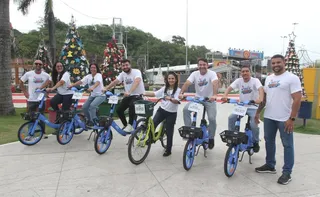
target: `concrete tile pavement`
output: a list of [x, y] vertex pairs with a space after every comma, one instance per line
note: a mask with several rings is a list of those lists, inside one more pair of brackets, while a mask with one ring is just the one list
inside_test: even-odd
[[[69, 196], [110, 196], [114, 197], [131, 196], [147, 197], [156, 196], [184, 197], [191, 196], [261, 196], [265, 197], [294, 196], [320, 196], [320, 157], [319, 144], [320, 137], [295, 133], [295, 144], [296, 156], [292, 182], [286, 186], [275, 183], [281, 174], [281, 168], [283, 164], [283, 150], [279, 136], [277, 140], [277, 174], [259, 174], [254, 172], [254, 168], [263, 164], [265, 155], [264, 140], [261, 141], [261, 151], [253, 156], [252, 165], [249, 164], [247, 154], [242, 162], [238, 164], [237, 170], [232, 178], [228, 178], [224, 175], [223, 168], [224, 158], [227, 148], [218, 135], [227, 125], [227, 118], [232, 110], [232, 105], [224, 104], [217, 104], [218, 109], [216, 147], [208, 152], [208, 158], [203, 158], [203, 150], [201, 149], [190, 172], [185, 171], [182, 164], [182, 154], [186, 141], [182, 140], [177, 131], [179, 127], [183, 125], [182, 112], [183, 103], [180, 107], [177, 123], [175, 128], [173, 154], [166, 158], [162, 157], [163, 150], [159, 142], [152, 145], [149, 155], [145, 162], [137, 166], [130, 163], [128, 157], [126, 144], [128, 139], [114, 132], [114, 138], [108, 152], [103, 155], [99, 155], [94, 151], [93, 140], [87, 141], [89, 131], [74, 137], [70, 144], [62, 146], [57, 143], [55, 136], [51, 136], [47, 139], [42, 139], [39, 144], [29, 147], [16, 143], [0, 146], [0, 196], [21, 196], [25, 197], [34, 196]], [[263, 137], [263, 127], [261, 129], [260, 139]], [[243, 120], [242, 129], [244, 124]]]

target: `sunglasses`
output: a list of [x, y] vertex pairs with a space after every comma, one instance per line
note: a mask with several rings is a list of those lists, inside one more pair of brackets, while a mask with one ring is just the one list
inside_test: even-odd
[[91, 85], [94, 85], [95, 84], [94, 79], [94, 77], [91, 82]]
[[41, 66], [43, 64], [39, 63], [35, 63], [35, 65], [40, 65]]

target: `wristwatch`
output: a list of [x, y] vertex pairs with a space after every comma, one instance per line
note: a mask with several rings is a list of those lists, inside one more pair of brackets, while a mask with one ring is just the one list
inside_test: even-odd
[[293, 117], [288, 118], [293, 121], [295, 121], [295, 118]]

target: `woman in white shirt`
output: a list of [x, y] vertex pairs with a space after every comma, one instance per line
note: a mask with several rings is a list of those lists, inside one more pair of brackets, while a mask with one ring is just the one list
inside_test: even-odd
[[46, 88], [47, 92], [50, 92], [56, 89], [57, 89], [57, 94], [50, 100], [50, 104], [54, 111], [58, 111], [59, 109], [58, 105], [62, 103], [62, 110], [65, 111], [70, 110], [70, 108], [72, 104], [73, 91], [69, 90], [68, 87], [71, 83], [70, 78], [70, 73], [65, 71], [65, 67], [63, 66], [61, 62], [57, 62], [53, 67], [52, 74], [52, 79], [54, 86], [51, 88]]
[[179, 88], [178, 87], [178, 76], [173, 72], [169, 72], [167, 76], [165, 78], [165, 86], [163, 87], [159, 90], [155, 92], [146, 93], [143, 95], [147, 96], [158, 97], [165, 97], [165, 100], [162, 100], [161, 105], [157, 111], [153, 119], [155, 128], [164, 120], [166, 120], [167, 148], [164, 154], [162, 155], [165, 157], [171, 155], [172, 144], [173, 138], [174, 126], [176, 121], [177, 115], [178, 105], [180, 102], [178, 101], [178, 97], [180, 93], [181, 89]]
[[83, 79], [69, 86], [70, 88], [74, 86], [83, 85], [87, 85], [90, 87], [86, 90], [91, 93], [89, 97], [85, 103], [84, 104], [82, 108], [86, 118], [88, 121], [88, 126], [93, 126], [93, 125], [98, 123], [97, 119], [96, 112], [99, 106], [106, 98], [105, 93], [104, 95], [102, 91], [103, 89], [103, 82], [102, 75], [101, 75], [99, 67], [95, 64], [91, 64], [90, 66], [90, 70], [89, 74], [84, 77]]

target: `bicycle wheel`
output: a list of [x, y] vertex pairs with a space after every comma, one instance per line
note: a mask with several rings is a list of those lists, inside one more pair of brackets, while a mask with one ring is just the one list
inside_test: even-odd
[[31, 130], [34, 126], [35, 122], [31, 121], [30, 121], [21, 125], [21, 126], [18, 131], [18, 138], [21, 143], [29, 146], [37, 144], [42, 138], [44, 129], [43, 129], [42, 125], [38, 124], [36, 126], [34, 129], [34, 131], [33, 135], [30, 135]]
[[[147, 157], [150, 151], [151, 146], [151, 142], [152, 136], [150, 131], [149, 135], [148, 135], [146, 126], [141, 126], [136, 129], [136, 130], [130, 137], [128, 145], [128, 155], [129, 159], [133, 164], [137, 165], [142, 163]], [[135, 158], [133, 152], [137, 150], [138, 148], [145, 149], [140, 151], [141, 154], [137, 154], [139, 155]], [[134, 145], [134, 143], [136, 140], [138, 144]], [[142, 152], [145, 151], [144, 153]]]
[[224, 172], [227, 177], [232, 177], [235, 172], [237, 166], [238, 160], [238, 156], [239, 152], [237, 151], [236, 150], [236, 146], [229, 146], [228, 150], [227, 151], [225, 156], [224, 167]]
[[166, 129], [165, 125], [166, 127], [165, 123], [166, 125], [165, 121], [162, 126], [162, 131], [161, 129], [162, 134], [160, 138], [160, 140], [161, 144], [164, 149], [167, 149], [167, 134]]
[[[74, 126], [75, 129], [74, 134], [77, 135], [81, 134], [84, 130], [79, 124], [77, 121], [75, 121]], [[85, 116], [82, 114], [77, 114], [80, 120], [81, 122], [82, 120], [82, 124], [83, 122], [85, 126]]]
[[186, 144], [184, 149], [183, 156], [183, 163], [184, 169], [188, 171], [189, 170], [190, 170], [193, 164], [195, 155], [195, 151], [196, 147], [193, 147], [194, 141], [194, 139], [189, 139]]
[[58, 143], [62, 145], [65, 145], [69, 143], [72, 139], [74, 134], [74, 129], [75, 129], [73, 124], [69, 121], [63, 121], [58, 130], [57, 139]]
[[103, 129], [99, 131], [97, 137], [95, 139], [94, 147], [96, 152], [99, 154], [104, 154], [109, 148], [111, 144], [113, 137], [113, 135], [111, 129], [109, 131], [105, 129]]

